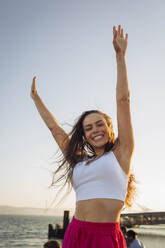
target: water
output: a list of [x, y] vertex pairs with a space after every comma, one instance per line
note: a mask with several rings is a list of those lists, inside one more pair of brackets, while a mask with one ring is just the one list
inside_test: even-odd
[[145, 244], [146, 248], [165, 248], [165, 225], [143, 225], [145, 226], [140, 226], [140, 228], [136, 228], [132, 229], [134, 230], [139, 234], [138, 237], [141, 241]]
[[[62, 217], [48, 216], [30, 216], [8, 215], [0, 215], [0, 248], [42, 248], [44, 243], [47, 241], [48, 229], [48, 224], [51, 223], [51, 224], [62, 223]], [[142, 240], [146, 247], [147, 248], [165, 248], [165, 225], [156, 225], [154, 226], [142, 226], [139, 228], [134, 229], [139, 233], [139, 239]]]
[[0, 247], [5, 248], [10, 248], [8, 247], [15, 248], [33, 248], [42, 248], [44, 243], [47, 241], [48, 231], [48, 225], [49, 223], [54, 224], [62, 222], [63, 217], [39, 216], [29, 216], [9, 215], [0, 215]]

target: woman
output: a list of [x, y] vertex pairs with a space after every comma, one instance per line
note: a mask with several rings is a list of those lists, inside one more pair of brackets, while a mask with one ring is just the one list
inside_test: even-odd
[[117, 82], [116, 91], [117, 111], [118, 137], [115, 141], [111, 119], [105, 114], [99, 111], [95, 110], [84, 112], [80, 117], [69, 135], [61, 128], [55, 118], [48, 110], [37, 93], [36, 84], [36, 78], [33, 79], [31, 95], [41, 116], [50, 130], [61, 150], [63, 154], [63, 160], [56, 173], [65, 168], [65, 173], [56, 182], [67, 176], [66, 182], [71, 183], [76, 193], [76, 206], [75, 213], [69, 226], [66, 231], [63, 242], [63, 248], [106, 248], [110, 247], [115, 248], [122, 248], [126, 247], [125, 240], [120, 229], [119, 220], [121, 212], [125, 202], [129, 207], [131, 204], [133, 190], [134, 192], [133, 182], [134, 178], [130, 175], [131, 167], [131, 160], [134, 148], [134, 140], [130, 112], [129, 89], [125, 58], [128, 40], [128, 34], [124, 35], [123, 30], [119, 24], [118, 29], [113, 28], [113, 45], [116, 53], [117, 69]]

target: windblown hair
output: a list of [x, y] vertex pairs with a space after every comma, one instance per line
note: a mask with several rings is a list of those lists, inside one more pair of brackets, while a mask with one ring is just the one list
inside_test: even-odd
[[[96, 157], [95, 151], [94, 150], [92, 146], [86, 141], [83, 126], [83, 122], [86, 116], [93, 113], [97, 113], [102, 115], [105, 119], [110, 129], [109, 140], [107, 144], [105, 146], [105, 150], [104, 154], [112, 150], [117, 142], [117, 139], [115, 139], [112, 122], [111, 118], [106, 114], [98, 110], [89, 110], [91, 111], [86, 111], [82, 113], [82, 114], [77, 120], [70, 133], [69, 134], [70, 139], [67, 145], [65, 156], [63, 156], [61, 160], [58, 162], [60, 163], [58, 168], [54, 173], [54, 174], [51, 186], [55, 186], [56, 187], [59, 182], [64, 180], [64, 182], [63, 186], [58, 192], [57, 196], [58, 196], [62, 189], [67, 185], [68, 190], [67, 192], [60, 201], [57, 205], [59, 205], [66, 195], [70, 193], [72, 188], [72, 178], [73, 170], [77, 163], [82, 161], [87, 157], [92, 160], [92, 159]], [[130, 174], [128, 184], [127, 193], [125, 201], [125, 203], [127, 207], [131, 207], [134, 197], [136, 189], [136, 188], [134, 184], [136, 182], [133, 174]], [[64, 171], [64, 173], [57, 178], [57, 181], [55, 178], [57, 174], [62, 171]]]

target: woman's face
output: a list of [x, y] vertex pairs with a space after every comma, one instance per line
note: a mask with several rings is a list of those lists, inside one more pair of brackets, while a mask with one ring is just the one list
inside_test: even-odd
[[97, 155], [101, 155], [104, 151], [105, 145], [109, 140], [109, 137], [110, 129], [105, 119], [102, 114], [97, 113], [93, 113], [86, 116], [83, 122], [83, 127], [86, 141], [92, 146], [95, 151]]

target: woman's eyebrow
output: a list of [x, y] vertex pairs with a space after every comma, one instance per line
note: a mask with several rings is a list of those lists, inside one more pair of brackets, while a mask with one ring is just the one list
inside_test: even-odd
[[[103, 120], [99, 120], [94, 123], [97, 124], [103, 122]], [[85, 127], [91, 127], [92, 125], [93, 124], [89, 124], [85, 125]]]
[[101, 122], [103, 122], [103, 120], [99, 120], [95, 122], [97, 124]]

